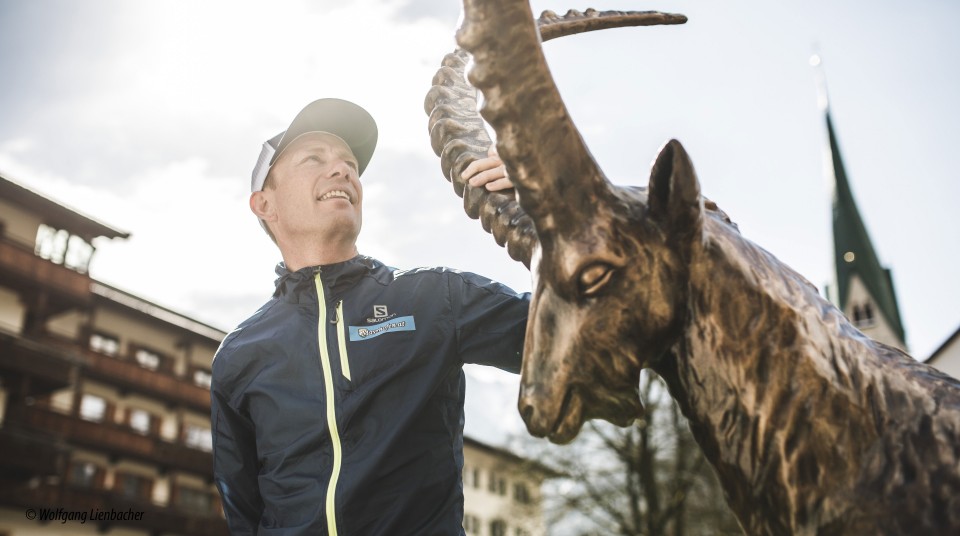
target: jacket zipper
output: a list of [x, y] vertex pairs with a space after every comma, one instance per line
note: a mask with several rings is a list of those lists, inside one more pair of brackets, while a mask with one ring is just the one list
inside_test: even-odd
[[[342, 449], [336, 420], [335, 397], [331, 363], [326, 333], [327, 327], [327, 310], [324, 290], [319, 270], [315, 276], [315, 284], [318, 298], [319, 310], [318, 337], [319, 342], [320, 360], [323, 373], [326, 403], [326, 416], [333, 449], [333, 465], [325, 499], [325, 509], [327, 520], [327, 527], [329, 536], [337, 536], [337, 531], [335, 501], [335, 494], [340, 472], [342, 460]], [[339, 312], [342, 306], [342, 301], [337, 311]], [[342, 313], [337, 315], [342, 318]]]
[[343, 376], [349, 381], [352, 381], [346, 347], [346, 342], [347, 338], [345, 328], [343, 309], [343, 300], [340, 300], [337, 305], [337, 319], [336, 319], [338, 335], [338, 347], [340, 356], [341, 368]]

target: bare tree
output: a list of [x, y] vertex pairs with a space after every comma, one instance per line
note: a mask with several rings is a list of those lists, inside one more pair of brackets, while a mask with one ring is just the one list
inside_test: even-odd
[[642, 377], [640, 386], [646, 409], [644, 418], [623, 429], [600, 421], [589, 421], [581, 435], [571, 445], [557, 446], [530, 438], [519, 440], [529, 456], [565, 475], [550, 483], [546, 491], [544, 508], [551, 535], [581, 535], [668, 536], [742, 534], [739, 525], [727, 506], [715, 475], [696, 444], [683, 417], [658, 376], [650, 372]]

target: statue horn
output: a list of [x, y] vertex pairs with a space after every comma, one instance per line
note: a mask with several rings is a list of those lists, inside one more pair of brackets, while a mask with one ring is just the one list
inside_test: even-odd
[[[464, 70], [470, 55], [460, 48], [445, 56], [424, 102], [425, 111], [430, 117], [428, 126], [434, 151], [441, 159], [441, 168], [445, 177], [453, 184], [455, 192], [464, 199], [464, 208], [469, 217], [480, 220], [484, 230], [492, 234], [498, 244], [507, 248], [509, 255], [529, 268], [531, 255], [539, 243], [533, 222], [512, 195], [469, 186], [459, 175], [474, 160], [484, 157], [491, 142], [477, 109], [477, 91], [465, 81]], [[542, 41], [573, 34], [617, 27], [663, 24], [679, 24], [687, 21], [684, 16], [650, 12], [597, 11], [589, 9], [582, 13], [572, 9], [562, 17], [546, 10], [537, 21]], [[518, 172], [514, 169], [510, 173], [516, 185]]]
[[[457, 37], [459, 44], [473, 55], [475, 64], [469, 75], [470, 82], [484, 92], [485, 101], [480, 113], [497, 131], [499, 153], [516, 188], [520, 204], [535, 222], [537, 232], [542, 242], [557, 226], [592, 213], [598, 197], [610, 191], [610, 185], [599, 166], [590, 153], [568, 113], [550, 74], [541, 46], [541, 38], [527, 2], [494, 2], [487, 0], [464, 0], [465, 19]], [[569, 12], [555, 29], [545, 31], [559, 36], [595, 29], [635, 24], [680, 23], [683, 17], [647, 13], [635, 14], [618, 13], [601, 17], [599, 12], [592, 10], [585, 13]], [[542, 20], [557, 20], [555, 15], [546, 12]]]

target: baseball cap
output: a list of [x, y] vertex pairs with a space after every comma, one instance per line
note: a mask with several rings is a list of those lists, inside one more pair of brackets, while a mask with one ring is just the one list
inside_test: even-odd
[[358, 162], [358, 174], [362, 175], [375, 150], [378, 134], [376, 123], [370, 114], [363, 108], [351, 102], [335, 98], [324, 98], [312, 102], [301, 110], [287, 129], [268, 140], [264, 143], [252, 174], [251, 192], [261, 191], [270, 169], [284, 149], [295, 139], [301, 135], [310, 132], [326, 132], [341, 138], [351, 149]]

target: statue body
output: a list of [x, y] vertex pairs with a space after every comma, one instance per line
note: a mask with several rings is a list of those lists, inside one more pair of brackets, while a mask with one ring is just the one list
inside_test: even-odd
[[475, 90], [463, 80], [465, 52], [447, 55], [426, 100], [433, 146], [469, 215], [480, 220], [512, 257], [530, 267], [534, 285], [527, 331], [518, 408], [531, 434], [562, 444], [574, 439], [586, 419], [599, 418], [625, 426], [644, 414], [638, 389], [641, 368], [650, 367], [663, 377], [688, 420], [695, 437], [718, 474], [730, 506], [747, 534], [960, 534], [960, 382], [864, 336], [804, 278], [743, 237], [721, 210], [702, 196], [692, 162], [680, 143], [671, 139], [657, 155], [646, 190], [611, 185], [591, 155], [566, 111], [542, 55], [541, 39], [616, 26], [683, 23], [683, 16], [658, 13], [572, 12], [562, 17], [547, 12], [535, 23], [527, 3], [519, 0], [464, 0], [465, 18], [457, 40], [475, 59], [469, 79], [486, 97], [481, 114], [497, 132], [497, 149], [516, 188], [516, 198], [469, 187], [459, 176], [470, 162], [484, 155], [490, 143], [477, 112]]
[[960, 382], [893, 348], [865, 337], [804, 278], [715, 218], [707, 218], [702, 239], [691, 255], [688, 286], [684, 326], [668, 351], [651, 365], [669, 385], [707, 458], [716, 469], [730, 504], [747, 534], [960, 534]]

